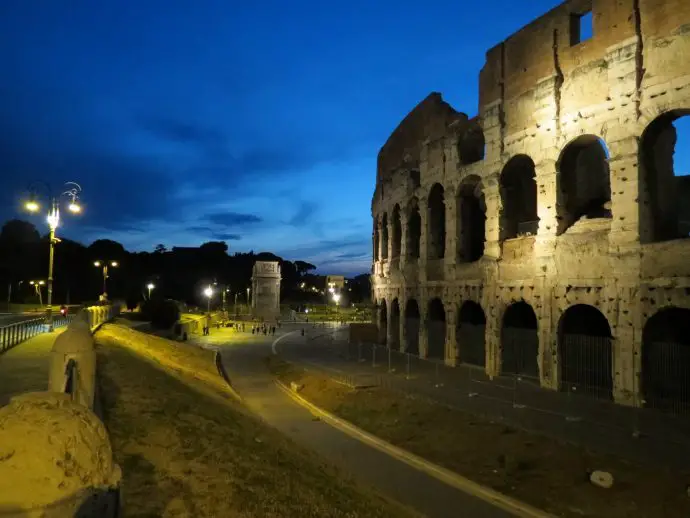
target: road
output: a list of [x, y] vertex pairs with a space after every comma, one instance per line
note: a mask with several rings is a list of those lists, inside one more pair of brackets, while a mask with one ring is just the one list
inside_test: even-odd
[[[243, 398], [248, 408], [268, 423], [301, 445], [314, 451], [326, 459], [355, 476], [361, 482], [374, 487], [403, 505], [429, 517], [450, 518], [505, 518], [513, 515], [484, 501], [445, 484], [437, 479], [358, 440], [320, 420], [316, 420], [311, 413], [279, 389], [264, 363], [264, 359], [271, 354], [272, 343], [278, 337], [251, 336], [234, 345], [230, 344], [234, 331], [220, 330], [198, 340], [220, 347], [223, 362], [234, 387]], [[305, 338], [297, 331], [282, 338], [280, 344], [287, 347], [291, 341], [304, 344]], [[283, 335], [296, 328], [288, 325], [283, 327]], [[223, 339], [227, 332], [227, 340]]]
[[45, 315], [42, 313], [32, 312], [28, 313], [0, 313], [0, 327], [6, 326], [15, 323], [21, 322], [27, 320], [42, 318]]

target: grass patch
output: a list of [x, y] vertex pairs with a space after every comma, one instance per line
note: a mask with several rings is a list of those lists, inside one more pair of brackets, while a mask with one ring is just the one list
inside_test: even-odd
[[[381, 388], [358, 390], [348, 388], [319, 373], [308, 371], [274, 356], [266, 361], [274, 375], [285, 383], [295, 382], [303, 385], [300, 395], [320, 407], [391, 443], [456, 472], [472, 480], [559, 516], [625, 518], [629, 517], [670, 518], [690, 517], [690, 499], [685, 491], [690, 479], [689, 474], [640, 466], [613, 456], [593, 453], [573, 445], [505, 425], [430, 401]], [[597, 469], [611, 472], [615, 480], [613, 489], [602, 489], [590, 484], [588, 473]]]
[[104, 419], [109, 432], [116, 461], [124, 468], [123, 498], [128, 516], [261, 517], [390, 517], [403, 515], [400, 509], [372, 492], [357, 485], [252, 416], [231, 397], [213, 362], [213, 352], [147, 335], [117, 325], [108, 325], [96, 334], [100, 391], [103, 402]]

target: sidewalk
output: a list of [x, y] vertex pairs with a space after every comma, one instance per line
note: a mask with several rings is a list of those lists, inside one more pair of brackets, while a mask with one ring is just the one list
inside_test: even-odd
[[17, 345], [0, 356], [0, 406], [6, 405], [12, 397], [27, 392], [47, 390], [49, 373], [50, 357], [50, 352], [56, 337], [65, 329], [63, 328], [50, 333], [40, 334]]
[[[450, 368], [416, 358], [410, 366], [395, 354], [391, 355], [390, 365], [395, 371], [389, 373], [389, 358], [379, 350], [375, 362], [370, 349], [348, 352], [347, 345], [340, 341], [321, 340], [317, 339], [281, 349], [286, 359], [303, 363], [307, 368], [320, 369], [330, 376], [351, 385], [363, 380], [401, 392], [417, 394], [456, 408], [491, 419], [507, 422], [515, 426], [579, 445], [585, 448], [615, 455], [642, 463], [660, 466], [674, 466], [685, 469], [690, 461], [690, 435], [687, 422], [652, 411], [641, 411], [590, 399], [542, 389], [530, 383], [499, 378], [491, 381], [478, 369], [464, 367]], [[643, 434], [633, 434], [634, 429], [642, 430]]]

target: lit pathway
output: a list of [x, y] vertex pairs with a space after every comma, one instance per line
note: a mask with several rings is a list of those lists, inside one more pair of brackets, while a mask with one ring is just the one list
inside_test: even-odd
[[[194, 342], [208, 346], [218, 346], [223, 354], [223, 362], [235, 389], [240, 393], [246, 406], [270, 425], [278, 429], [299, 444], [319, 454], [324, 458], [352, 474], [363, 483], [374, 487], [405, 506], [431, 518], [509, 518], [511, 514], [454, 488], [364, 443], [357, 440], [320, 420], [315, 420], [311, 413], [296, 403], [276, 386], [264, 363], [264, 359], [271, 354], [271, 344], [277, 337], [239, 333], [223, 329], [211, 331], [210, 337], [194, 337]], [[296, 328], [284, 325], [279, 336]]]
[[0, 406], [6, 405], [13, 396], [26, 392], [47, 390], [48, 384], [50, 352], [55, 339], [65, 328], [49, 333], [43, 333], [18, 344], [6, 352], [0, 355]]

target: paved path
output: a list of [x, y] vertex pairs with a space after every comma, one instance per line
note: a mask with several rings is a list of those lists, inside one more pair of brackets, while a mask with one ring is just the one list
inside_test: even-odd
[[[429, 517], [451, 518], [504, 518], [512, 515], [484, 501], [453, 488], [436, 479], [361, 442], [319, 420], [315, 420], [310, 412], [295, 402], [275, 385], [273, 378], [265, 367], [264, 360], [271, 352], [271, 342], [281, 335], [267, 337], [240, 333], [224, 329], [212, 331], [210, 337], [195, 337], [196, 342], [213, 344], [221, 349], [224, 364], [236, 390], [240, 393], [248, 407], [270, 425], [282, 432], [299, 444], [314, 451], [334, 464], [353, 474], [361, 482], [371, 485], [401, 503]], [[283, 328], [283, 334], [291, 330]]]
[[15, 346], [6, 352], [0, 355], [0, 406], [6, 405], [12, 397], [26, 392], [47, 390], [48, 383], [50, 352], [56, 337], [63, 329], [38, 335]]

